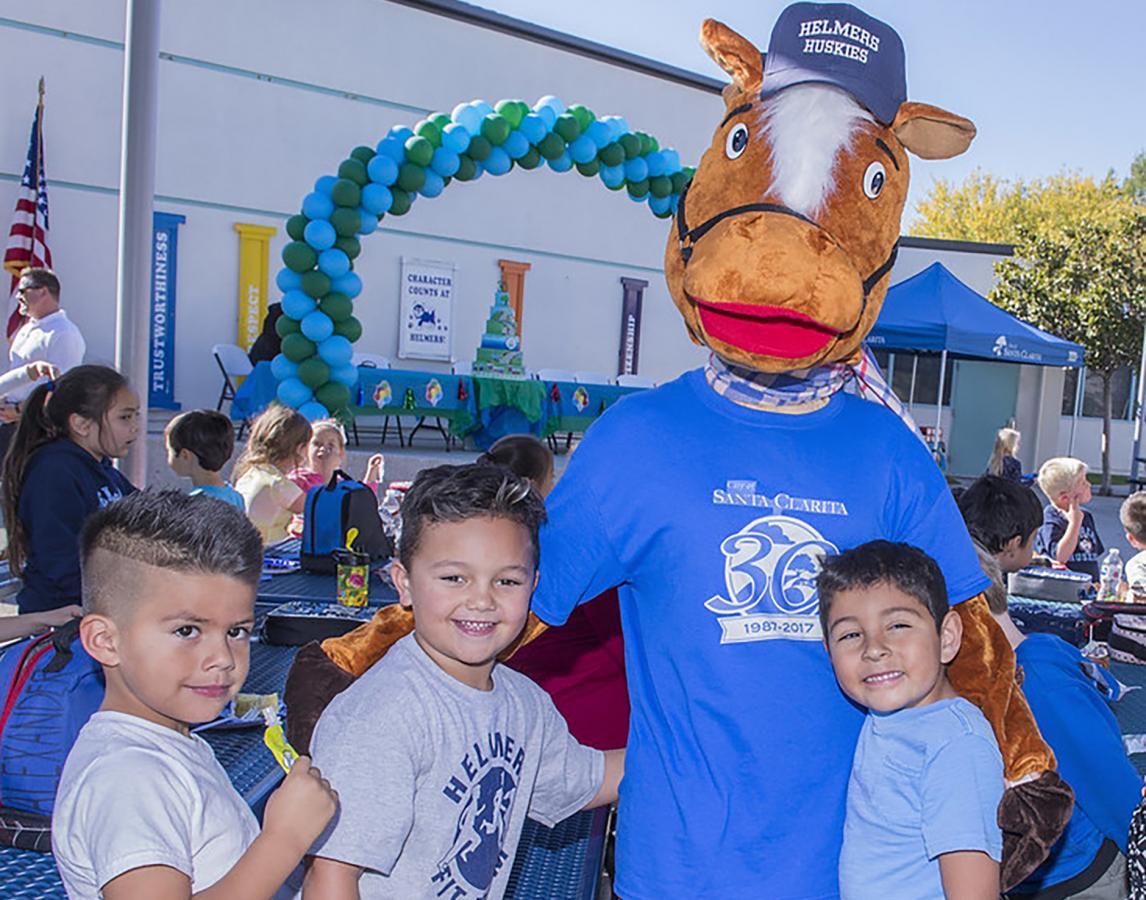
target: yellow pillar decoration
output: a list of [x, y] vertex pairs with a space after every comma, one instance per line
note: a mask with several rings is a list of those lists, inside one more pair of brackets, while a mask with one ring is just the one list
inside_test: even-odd
[[267, 311], [269, 274], [269, 239], [277, 233], [277, 228], [236, 222], [233, 227], [239, 235], [238, 323], [237, 342], [245, 350], [249, 350], [259, 335]]

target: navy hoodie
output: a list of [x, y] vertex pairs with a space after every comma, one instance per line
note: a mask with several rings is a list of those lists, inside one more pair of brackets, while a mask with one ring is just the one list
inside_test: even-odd
[[20, 613], [43, 611], [81, 602], [79, 537], [82, 526], [92, 513], [137, 489], [106, 458], [98, 460], [70, 439], [58, 439], [38, 449], [28, 461], [18, 504], [18, 516], [23, 526], [27, 560], [23, 574], [23, 586], [16, 599]]

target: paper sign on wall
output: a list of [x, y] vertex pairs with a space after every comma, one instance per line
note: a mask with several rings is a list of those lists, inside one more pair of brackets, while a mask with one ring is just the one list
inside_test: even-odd
[[450, 362], [452, 358], [452, 309], [455, 266], [451, 263], [418, 260], [403, 258], [401, 264], [399, 341], [398, 357]]

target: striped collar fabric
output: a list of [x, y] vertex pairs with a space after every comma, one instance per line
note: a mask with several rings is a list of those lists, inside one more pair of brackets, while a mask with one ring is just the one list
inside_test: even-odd
[[764, 373], [737, 366], [711, 353], [705, 369], [706, 380], [716, 393], [740, 405], [755, 408], [794, 406], [826, 400], [840, 390], [845, 390], [869, 401], [879, 403], [893, 412], [925, 443], [923, 436], [907, 408], [887, 383], [874, 358], [865, 350], [856, 364], [837, 363], [784, 373]]

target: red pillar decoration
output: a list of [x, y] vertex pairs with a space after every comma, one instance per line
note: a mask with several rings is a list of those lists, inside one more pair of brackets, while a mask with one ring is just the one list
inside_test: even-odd
[[522, 332], [524, 288], [525, 273], [531, 268], [531, 264], [527, 263], [503, 259], [499, 259], [498, 264], [501, 271], [501, 277], [510, 298], [510, 303], [514, 311], [517, 328], [517, 335], [520, 339]]

